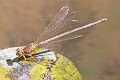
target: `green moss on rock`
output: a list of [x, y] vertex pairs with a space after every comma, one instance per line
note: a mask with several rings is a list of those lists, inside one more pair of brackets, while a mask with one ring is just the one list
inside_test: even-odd
[[[81, 74], [79, 72], [75, 66], [73, 62], [72, 62], [67, 58], [59, 54], [58, 53], [58, 58], [54, 64], [53, 64], [50, 72], [49, 73], [49, 74], [51, 78], [51, 80], [82, 80]], [[46, 64], [47, 60], [49, 60], [49, 58], [44, 58], [43, 60], [30, 69], [30, 74], [31, 80], [37, 80], [43, 77], [45, 72], [46, 72], [47, 69]]]
[[3, 68], [2, 67], [0, 64], [0, 79], [5, 80], [11, 80], [9, 77], [8, 79], [6, 75], [8, 72], [9, 71]]
[[[5, 49], [0, 51], [2, 55], [0, 57], [1, 57], [0, 74], [0, 79], [5, 80], [25, 80], [23, 79], [28, 80], [82, 80], [82, 79], [81, 75], [76, 67], [73, 62], [72, 62], [67, 58], [61, 55], [62, 54], [57, 54], [51, 51], [50, 52], [42, 53], [39, 54], [37, 59], [40, 59], [40, 62], [39, 60], [37, 61], [21, 61], [17, 62], [13, 59], [16, 58], [16, 49], [18, 48], [7, 48], [9, 49]], [[43, 49], [39, 48], [37, 48], [31, 53], [35, 54], [39, 52], [43, 51]], [[9, 65], [7, 62], [6, 64], [6, 60], [8, 60], [9, 58], [10, 60], [12, 64], [13, 65]], [[50, 62], [51, 61], [53, 62]]]

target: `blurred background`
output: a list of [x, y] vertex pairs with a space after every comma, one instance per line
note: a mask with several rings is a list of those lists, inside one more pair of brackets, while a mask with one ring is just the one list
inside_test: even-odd
[[120, 14], [120, 1], [118, 0], [58, 0], [28, 0], [0, 0], [0, 48], [5, 48], [19, 46], [25, 45], [30, 43], [36, 40], [36, 39], [49, 23], [55, 15], [60, 9], [62, 7], [66, 5], [69, 6], [71, 11], [76, 11], [77, 13], [76, 19], [77, 19], [81, 20], [83, 24], [86, 24], [103, 18], [107, 18], [109, 20], [105, 22], [94, 26], [92, 28], [86, 29], [83, 32], [84, 37], [77, 39], [68, 41], [61, 44], [57, 47], [57, 50], [72, 61], [73, 61], [78, 69], [82, 75], [84, 80], [120, 80], [120, 41], [120, 28], [119, 24]]

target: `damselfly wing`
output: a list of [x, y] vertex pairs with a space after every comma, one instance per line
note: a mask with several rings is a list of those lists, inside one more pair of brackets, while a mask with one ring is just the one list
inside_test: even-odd
[[[94, 25], [102, 22], [107, 20], [106, 18], [104, 19], [99, 20], [95, 22], [91, 23], [81, 27], [81, 25], [79, 28], [79, 26], [76, 28], [73, 27], [78, 25], [76, 24], [78, 23], [81, 21], [77, 20], [73, 20], [76, 14], [75, 12], [70, 12], [72, 13], [68, 14], [69, 12], [69, 7], [67, 6], [63, 6], [65, 7], [62, 7], [56, 15], [55, 17], [46, 28], [39, 36], [35, 42], [31, 43], [26, 46], [25, 47], [24, 49], [20, 49], [20, 48], [17, 49], [17, 53], [16, 54], [23, 58], [25, 59], [23, 60], [27, 60], [26, 55], [36, 48], [36, 47], [50, 43], [54, 43], [63, 41], [77, 38], [83, 36], [81, 35], [77, 35], [73, 37], [66, 39], [59, 40], [57, 41], [53, 41], [55, 40], [62, 37], [67, 35], [70, 34], [71, 34], [82, 29], [87, 28]], [[72, 22], [76, 23], [73, 25], [72, 24], [72, 29], [70, 29], [71, 27], [67, 25]], [[67, 29], [69, 31], [64, 31]], [[30, 55], [30, 54], [28, 55], [32, 57], [34, 57]]]

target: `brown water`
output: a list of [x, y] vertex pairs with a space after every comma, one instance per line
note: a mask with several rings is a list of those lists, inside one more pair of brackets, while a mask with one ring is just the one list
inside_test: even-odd
[[120, 1], [118, 0], [75, 0], [71, 1], [67, 0], [50, 0], [52, 1], [44, 0], [0, 0], [0, 38], [1, 36], [0, 43], [0, 47], [3, 48], [25, 45], [35, 40], [40, 33], [50, 21], [62, 6], [66, 5], [70, 6], [70, 9], [77, 12], [77, 14], [76, 18], [82, 20], [83, 24], [95, 21], [99, 19], [105, 18], [105, 16], [109, 20], [105, 22], [94, 26], [94, 28], [87, 29], [82, 33], [87, 36], [85, 36], [79, 39], [71, 40], [57, 47], [64, 55], [74, 62], [77, 67], [81, 73], [83, 77], [84, 80], [120, 80], [120, 48], [119, 50], [120, 44], [120, 29], [119, 25], [120, 13], [119, 7], [120, 9]]

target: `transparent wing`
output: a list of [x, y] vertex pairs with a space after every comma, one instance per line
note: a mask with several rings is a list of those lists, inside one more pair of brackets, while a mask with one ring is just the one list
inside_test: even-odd
[[64, 53], [62, 52], [61, 51], [63, 42], [64, 42], [75, 39], [82, 37], [84, 35], [74, 35], [76, 36], [67, 37], [69, 38], [64, 38], [53, 41], [50, 42], [46, 44], [41, 46], [43, 48], [51, 50], [59, 53]]
[[67, 15], [69, 11], [69, 7], [65, 6], [63, 7], [62, 7], [60, 11], [57, 13], [55, 17], [50, 23], [47, 27], [40, 35], [36, 41], [36, 43], [40, 41], [43, 41], [45, 36], [52, 32], [59, 27], [60, 24], [62, 24]]
[[73, 37], [63, 39], [50, 42], [48, 43], [51, 44], [62, 42], [70, 40], [79, 38], [83, 36], [84, 35], [77, 35], [75, 36], [71, 36]]
[[[44, 39], [44, 40], [52, 37], [64, 32], [70, 30], [72, 28], [73, 30], [73, 26], [75, 29], [75, 27], [76, 26], [72, 25], [72, 23], [75, 23], [75, 25], [79, 22], [76, 22], [76, 23], [70, 20], [74, 20], [72, 19], [74, 18], [76, 14], [77, 13], [73, 12], [67, 16], [63, 21], [61, 25], [58, 25], [60, 26], [55, 29], [53, 30], [55, 31], [50, 31], [48, 34], [43, 37]], [[40, 42], [39, 40], [38, 42]]]

